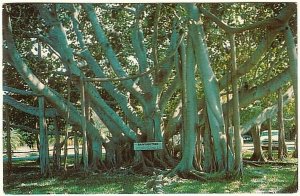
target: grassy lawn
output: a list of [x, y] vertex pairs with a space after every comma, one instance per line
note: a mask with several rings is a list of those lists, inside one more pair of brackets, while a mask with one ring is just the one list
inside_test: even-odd
[[[92, 173], [85, 177], [80, 171], [75, 171], [69, 170], [66, 176], [60, 174], [56, 174], [48, 178], [41, 178], [39, 175], [39, 168], [35, 162], [29, 162], [19, 161], [14, 164], [14, 171], [9, 177], [4, 173], [3, 185], [5, 194], [62, 194], [67, 193], [72, 194], [103, 193], [101, 194], [118, 193], [152, 193], [146, 188], [146, 183], [151, 177], [147, 176], [130, 174], [126, 169], [113, 172], [100, 173]], [[192, 180], [183, 179], [176, 177], [169, 179], [165, 179], [163, 189], [164, 193], [275, 193], [288, 186], [293, 182], [297, 165], [290, 165], [286, 166], [265, 164], [260, 167], [245, 165], [243, 178], [239, 180], [227, 180], [219, 174], [212, 174], [208, 176], [208, 182], [203, 182]], [[289, 158], [289, 162], [297, 162], [297, 159]]]
[[188, 180], [182, 180], [182, 182], [176, 182], [164, 187], [166, 193], [273, 193], [277, 192], [284, 187], [288, 186], [293, 180], [296, 169], [296, 166], [292, 167], [273, 166], [265, 165], [261, 167], [245, 166], [244, 171], [244, 177], [239, 180], [226, 180], [224, 177], [212, 175], [210, 181], [205, 183], [196, 181]]

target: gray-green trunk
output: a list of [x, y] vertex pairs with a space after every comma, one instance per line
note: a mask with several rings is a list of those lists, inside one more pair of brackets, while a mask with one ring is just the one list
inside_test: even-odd
[[46, 123], [45, 114], [44, 116], [45, 109], [44, 111], [45, 105], [45, 101], [43, 96], [39, 96], [38, 98], [39, 106], [39, 120], [40, 138], [40, 153], [39, 151], [40, 159], [40, 164], [41, 174], [45, 176], [48, 175], [50, 167], [49, 166], [49, 160], [48, 141], [48, 137]]
[[284, 119], [283, 112], [283, 100], [282, 91], [280, 88], [278, 91], [278, 122], [279, 126], [278, 139], [278, 157], [281, 161], [282, 160], [287, 156], [287, 147], [285, 141], [284, 124], [284, 122], [283, 117]]

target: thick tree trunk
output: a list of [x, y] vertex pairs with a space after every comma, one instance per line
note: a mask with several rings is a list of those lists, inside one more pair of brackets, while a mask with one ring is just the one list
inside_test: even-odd
[[181, 162], [182, 166], [181, 171], [188, 171], [193, 169], [193, 159], [195, 150], [196, 132], [196, 126], [197, 120], [196, 122], [197, 112], [196, 98], [195, 75], [195, 62], [192, 45], [192, 40], [189, 35], [187, 46], [186, 66], [183, 70], [183, 83], [185, 91], [184, 106], [185, 104], [184, 119], [183, 117], [184, 123], [184, 142], [182, 158]]
[[[293, 35], [290, 27], [287, 24], [285, 32], [285, 38], [287, 47], [288, 57], [289, 57], [290, 73], [292, 79], [294, 91], [296, 99], [295, 101], [297, 102], [298, 91], [297, 84], [297, 73], [298, 68], [297, 59], [297, 52], [295, 43]], [[296, 108], [297, 108], [297, 104], [296, 104]], [[297, 125], [297, 121], [296, 119], [296, 123]]]
[[[127, 75], [125, 71], [122, 68], [118, 60], [114, 51], [111, 47], [106, 37], [102, 27], [98, 20], [97, 16], [94, 10], [92, 5], [85, 5], [84, 8], [87, 13], [90, 20], [95, 31], [96, 37], [99, 42], [104, 50], [106, 56], [110, 62], [115, 73], [120, 77], [126, 77]], [[103, 85], [110, 95], [116, 99], [118, 103], [121, 107], [125, 114], [131, 122], [130, 124], [140, 128], [143, 130], [150, 130], [148, 126], [147, 119], [143, 121], [135, 114], [131, 111], [124, 96], [120, 93], [116, 93], [115, 87], [110, 83], [105, 82]], [[134, 87], [133, 82], [134, 83], [131, 79], [125, 80], [121, 80], [121, 82], [126, 89], [140, 102], [144, 110], [148, 109], [147, 97], [151, 96], [154, 97], [152, 93], [151, 82], [148, 75], [141, 76], [141, 88], [146, 96], [142, 96], [142, 94]], [[132, 40], [136, 54], [139, 63], [139, 67], [141, 72], [145, 71], [147, 68], [146, 50], [143, 41], [143, 37], [142, 32], [139, 28], [139, 18], [137, 15], [135, 26], [132, 33]], [[92, 71], [99, 77], [105, 76], [102, 69], [101, 69], [95, 60], [87, 49], [85, 49], [82, 54], [87, 61], [90, 66]], [[82, 34], [79, 30], [78, 25], [78, 21], [76, 17], [76, 13], [71, 9], [72, 13], [73, 11], [72, 20], [74, 24], [74, 30], [80, 43], [80, 48], [86, 48], [85, 45]], [[124, 124], [119, 117], [115, 115], [110, 119], [116, 123], [120, 125], [121, 130], [128, 130], [128, 127], [125, 127]], [[109, 111], [108, 107], [104, 108], [105, 104], [104, 101], [101, 107], [103, 111], [109, 116], [113, 115], [113, 111]], [[99, 100], [97, 100], [92, 97], [94, 104], [99, 105]], [[89, 91], [89, 95], [95, 94], [95, 90], [93, 91]], [[130, 132], [131, 136], [129, 137], [136, 139], [134, 134]], [[137, 9], [144, 6], [137, 5]], [[104, 122], [107, 126], [110, 122]], [[79, 72], [72, 68], [74, 72]], [[102, 116], [104, 115], [100, 113], [98, 115]], [[167, 70], [170, 72], [171, 68]], [[171, 46], [175, 45], [171, 43]], [[149, 109], [153, 109], [153, 106]], [[135, 14], [139, 15], [138, 12]], [[176, 44], [176, 38], [175, 41]]]
[[[298, 85], [297, 81], [298, 75], [297, 76], [298, 70], [298, 65], [297, 60], [298, 58], [297, 51], [293, 35], [290, 27], [287, 25], [285, 32], [285, 38], [287, 47], [288, 57], [289, 57], [290, 73], [292, 79], [295, 97], [295, 107], [298, 108]], [[298, 121], [299, 115], [298, 117], [298, 112], [296, 112], [295, 121], [296, 138], [295, 145], [295, 150], [293, 154], [294, 157], [298, 157]]]
[[256, 125], [254, 129], [252, 129], [252, 135], [254, 148], [254, 152], [251, 158], [250, 159], [254, 161], [260, 161], [265, 162], [267, 161], [262, 151], [262, 149], [260, 139], [260, 125]]
[[187, 173], [194, 170], [193, 162], [194, 158], [195, 147], [196, 137], [196, 128], [197, 122], [196, 118], [197, 114], [196, 98], [195, 77], [195, 58], [192, 46], [192, 39], [190, 34], [189, 34], [187, 42], [186, 63], [183, 63], [182, 65], [183, 97], [183, 125], [184, 123], [183, 130], [183, 141], [184, 145], [182, 147], [182, 156], [181, 160], [178, 164], [174, 170], [174, 172], [182, 173]]
[[118, 151], [116, 143], [112, 140], [110, 140], [110, 141], [104, 144], [105, 149], [106, 153], [105, 154], [105, 160], [104, 162], [106, 167], [109, 169], [115, 168], [117, 165], [116, 151]]
[[94, 138], [92, 140], [92, 162], [90, 166], [93, 170], [97, 170], [100, 169], [101, 165], [102, 149], [102, 142]]
[[234, 152], [235, 157], [234, 168], [236, 175], [238, 176], [243, 174], [242, 150], [242, 142], [241, 138], [240, 121], [239, 103], [238, 82], [237, 74], [236, 56], [235, 37], [234, 35], [230, 35], [230, 39], [231, 53], [232, 74], [233, 78], [232, 77], [233, 103], [233, 120], [235, 145], [234, 146]]
[[[217, 171], [224, 171], [226, 168], [227, 153], [225, 128], [222, 108], [220, 100], [220, 96], [218, 84], [215, 76], [210, 64], [208, 53], [206, 45], [204, 41], [204, 32], [200, 22], [196, 23], [195, 21], [199, 21], [199, 13], [198, 8], [194, 5], [191, 4], [186, 6], [187, 10], [190, 15], [190, 17], [195, 23], [192, 24], [190, 30], [193, 41], [193, 46], [195, 53], [196, 60], [201, 77], [202, 82], [204, 87], [205, 98], [207, 107], [208, 116], [213, 138], [217, 164]], [[231, 151], [229, 151], [228, 154], [230, 160], [232, 160], [233, 156]]]
[[38, 133], [36, 134], [35, 135], [36, 146], [38, 151], [40, 151], [40, 146], [39, 133], [39, 127], [37, 122], [36, 125], [36, 130], [38, 130]]

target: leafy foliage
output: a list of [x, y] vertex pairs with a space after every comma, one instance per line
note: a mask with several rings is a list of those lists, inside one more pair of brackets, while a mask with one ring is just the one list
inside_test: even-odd
[[[20, 134], [20, 130], [16, 129], [12, 129], [10, 132], [10, 134], [11, 146], [12, 150], [16, 150], [19, 147], [23, 145], [24, 145], [24, 138], [22, 136], [22, 131]], [[4, 145], [3, 146], [3, 150], [7, 150], [7, 141], [6, 143], [7, 137], [7, 132], [2, 132], [2, 141]]]

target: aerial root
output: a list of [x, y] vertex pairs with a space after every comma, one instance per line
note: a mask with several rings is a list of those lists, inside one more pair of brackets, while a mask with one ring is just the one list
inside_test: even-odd
[[247, 164], [259, 167], [262, 165], [266, 164], [277, 165], [284, 165], [282, 166], [289, 165], [297, 165], [297, 163], [291, 162], [286, 162], [270, 161], [257, 161], [247, 160], [243, 160], [243, 163], [246, 164]]
[[260, 155], [253, 153], [253, 154], [250, 159], [251, 161], [266, 162], [267, 162], [267, 159], [263, 156], [265, 155], [260, 154]]
[[150, 160], [149, 161], [149, 157], [148, 159], [145, 155], [143, 158], [146, 165], [151, 166], [149, 167], [154, 167], [154, 163]]
[[153, 167], [148, 167], [145, 163], [144, 161], [140, 161], [136, 163], [132, 168], [132, 172], [136, 174], [139, 174], [152, 175], [154, 170], [153, 171]]
[[165, 169], [168, 168], [167, 162], [166, 164], [163, 160], [160, 160], [162, 159], [156, 156], [154, 158], [154, 165], [158, 165], [160, 167]]
[[178, 176], [185, 179], [192, 179], [200, 181], [204, 181], [207, 182], [207, 179], [202, 175], [204, 174], [200, 172], [195, 170], [190, 170], [192, 171], [182, 171], [178, 172]]
[[101, 168], [103, 168], [103, 163], [102, 165], [100, 161], [93, 161], [89, 166], [89, 168], [87, 168], [93, 172], [100, 173], [101, 173]]
[[204, 172], [201, 172], [194, 169], [185, 171], [181, 171], [180, 167], [176, 167], [176, 168], [169, 172], [166, 176], [167, 177], [171, 178], [177, 175], [179, 177], [185, 179], [194, 179], [199, 181], [203, 181], [207, 182], [206, 176]]

